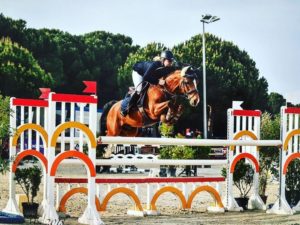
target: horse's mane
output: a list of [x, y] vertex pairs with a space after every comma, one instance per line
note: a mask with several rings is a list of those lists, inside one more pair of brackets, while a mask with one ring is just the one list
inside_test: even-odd
[[181, 70], [176, 70], [166, 76], [165, 79], [168, 84], [168, 85], [171, 89], [170, 90], [171, 92], [175, 91], [175, 90], [180, 84], [180, 82], [182, 78], [180, 72], [181, 74]]

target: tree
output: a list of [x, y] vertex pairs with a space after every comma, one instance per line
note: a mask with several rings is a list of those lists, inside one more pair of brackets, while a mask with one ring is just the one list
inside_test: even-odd
[[55, 29], [34, 29], [26, 27], [26, 22], [22, 20], [13, 20], [0, 13], [0, 37], [10, 37], [12, 41], [28, 49], [39, 64], [46, 72], [51, 74], [54, 80], [53, 91], [57, 92], [72, 93], [82, 92], [83, 88], [82, 80], [93, 80], [98, 82], [98, 97], [100, 106], [113, 99], [119, 99], [125, 94], [119, 95], [118, 91], [117, 76], [118, 68], [123, 64], [130, 53], [135, 51], [140, 47], [132, 45], [132, 38], [119, 34], [114, 34], [102, 31], [97, 31], [82, 35], [74, 35]]
[[22, 190], [23, 190], [27, 197], [27, 200], [29, 204], [33, 204], [34, 202], [34, 198], [36, 197], [39, 190], [39, 186], [41, 182], [42, 174], [42, 170], [36, 165], [33, 166], [24, 168], [17, 168], [15, 172], [15, 178], [14, 178], [20, 186]]
[[[266, 191], [268, 175], [271, 172], [275, 173], [274, 166], [279, 167], [279, 149], [276, 147], [269, 147], [265, 146], [260, 148], [260, 157], [259, 161], [260, 165], [260, 172], [259, 193], [260, 195], [265, 196], [265, 191]], [[261, 123], [261, 139], [264, 140], [279, 140], [280, 138], [280, 115], [278, 114], [275, 115], [273, 119], [272, 115], [266, 112], [262, 114]]]
[[23, 20], [14, 20], [8, 17], [5, 17], [1, 12], [0, 14], [0, 37], [9, 37], [15, 42], [21, 43], [24, 39], [24, 33], [26, 29], [26, 22]]
[[[268, 85], [265, 77], [259, 77], [259, 72], [255, 65], [255, 63], [245, 51], [240, 50], [237, 46], [230, 42], [222, 40], [216, 36], [206, 33], [206, 60], [207, 82], [207, 104], [212, 108], [213, 132], [213, 136], [222, 137], [226, 136], [226, 110], [231, 107], [233, 100], [240, 100], [244, 101], [243, 108], [250, 109], [260, 109], [264, 111], [266, 109], [268, 98]], [[202, 87], [202, 35], [196, 35], [189, 40], [174, 47], [173, 50], [174, 53], [180, 61], [191, 64], [199, 69], [199, 92], [203, 94]], [[179, 122], [183, 123], [189, 127], [194, 127], [196, 123], [197, 126], [202, 128], [203, 105], [199, 103], [198, 107], [188, 114], [183, 114]]]
[[12, 43], [9, 38], [5, 38], [0, 40], [0, 79], [1, 77], [0, 90], [4, 96], [10, 96], [27, 98], [36, 97], [40, 94], [38, 88], [46, 86], [51, 87], [53, 83], [53, 80], [50, 74], [45, 72], [39, 65], [30, 52], [26, 49], [20, 46], [16, 43]]
[[64, 66], [63, 61], [61, 57], [63, 50], [59, 44], [59, 38], [54, 35], [57, 33], [63, 33], [57, 30], [42, 29], [38, 30], [29, 28], [24, 31], [23, 41], [18, 43], [30, 51], [41, 67], [48, 73], [50, 73], [55, 81], [53, 87], [55, 91], [63, 84], [64, 80]]
[[274, 115], [280, 113], [280, 108], [286, 104], [286, 100], [282, 95], [275, 92], [271, 92], [268, 97], [268, 111], [272, 114]]
[[85, 49], [83, 53], [84, 58], [82, 59], [86, 69], [89, 71], [90, 78], [94, 80], [98, 81], [98, 93], [100, 100], [100, 106], [107, 102], [115, 99], [119, 99], [124, 96], [117, 91], [121, 88], [118, 84], [117, 81], [118, 68], [123, 65], [126, 59], [130, 53], [136, 51], [137, 46], [132, 46], [132, 39], [123, 35], [119, 34], [115, 35], [107, 32], [100, 31], [96, 31], [83, 35], [82, 38], [85, 45]]

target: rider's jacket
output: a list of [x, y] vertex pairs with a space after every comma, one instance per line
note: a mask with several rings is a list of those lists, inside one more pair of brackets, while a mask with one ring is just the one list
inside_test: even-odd
[[143, 77], [143, 81], [147, 81], [152, 84], [157, 84], [159, 79], [163, 76], [155, 72], [156, 70], [157, 69], [164, 66], [163, 65], [161, 62], [162, 61], [142, 61], [140, 62], [136, 62], [138, 63], [134, 64], [133, 69], [135, 71], [140, 75]]

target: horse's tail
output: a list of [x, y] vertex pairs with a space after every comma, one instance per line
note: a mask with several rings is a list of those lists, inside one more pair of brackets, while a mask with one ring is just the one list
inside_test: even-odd
[[113, 105], [118, 101], [115, 100], [111, 100], [113, 101], [110, 101], [103, 106], [103, 110], [100, 121], [100, 136], [106, 136], [106, 132], [107, 128], [106, 124], [107, 120], [107, 116], [109, 111]]

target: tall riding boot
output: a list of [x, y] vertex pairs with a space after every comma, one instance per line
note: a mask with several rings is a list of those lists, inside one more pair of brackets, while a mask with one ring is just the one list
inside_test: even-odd
[[121, 106], [121, 114], [123, 117], [127, 116], [130, 110], [134, 105], [135, 107], [139, 99], [140, 95], [138, 92], [135, 92], [131, 95], [126, 95], [125, 99], [122, 101]]
[[137, 106], [138, 101], [140, 97], [140, 95], [137, 91], [133, 93], [129, 102], [129, 111], [130, 109], [131, 108], [134, 106]]
[[129, 104], [131, 99], [131, 95], [127, 93], [124, 99], [122, 100], [121, 105], [120, 114], [124, 117], [128, 114], [129, 110]]

